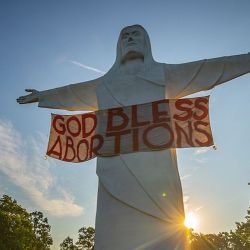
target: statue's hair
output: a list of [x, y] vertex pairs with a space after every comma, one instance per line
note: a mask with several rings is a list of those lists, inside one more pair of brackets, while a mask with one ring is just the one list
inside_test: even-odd
[[121, 38], [122, 34], [127, 28], [136, 27], [140, 28], [143, 32], [144, 36], [144, 60], [145, 66], [149, 64], [154, 63], [154, 60], [152, 56], [151, 46], [149, 37], [147, 31], [141, 25], [135, 24], [136, 25], [127, 26], [122, 29], [119, 36], [117, 44], [117, 51], [116, 58], [115, 62], [108, 73], [111, 72], [118, 71], [122, 63], [122, 59], [121, 42]]
[[134, 25], [127, 26], [123, 28], [120, 32], [120, 37], [121, 35], [124, 31], [125, 30], [129, 28], [135, 27], [139, 27], [141, 29], [147, 34], [147, 32], [144, 27], [138, 24], [134, 24]]

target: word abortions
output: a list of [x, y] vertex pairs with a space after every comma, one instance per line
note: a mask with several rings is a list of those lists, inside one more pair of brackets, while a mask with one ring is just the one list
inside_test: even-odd
[[212, 133], [210, 128], [208, 107], [209, 103], [209, 97], [197, 97], [199, 98], [179, 99], [166, 99], [144, 104], [130, 106], [124, 107], [120, 107], [83, 114], [75, 115], [60, 115], [52, 114], [50, 137], [48, 146], [47, 155], [60, 160], [71, 162], [83, 162], [98, 156], [111, 156], [121, 154], [141, 151], [162, 150], [168, 148], [201, 147], [205, 147], [213, 145]]

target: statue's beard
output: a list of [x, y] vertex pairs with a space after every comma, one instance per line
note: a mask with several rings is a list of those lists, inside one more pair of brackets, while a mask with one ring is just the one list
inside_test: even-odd
[[130, 51], [122, 57], [121, 63], [123, 64], [127, 62], [128, 61], [132, 60], [141, 59], [143, 61], [144, 61], [144, 57], [143, 53], [135, 51]]

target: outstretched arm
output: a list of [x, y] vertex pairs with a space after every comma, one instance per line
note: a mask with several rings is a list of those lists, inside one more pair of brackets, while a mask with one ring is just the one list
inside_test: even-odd
[[171, 97], [179, 98], [185, 96], [201, 91], [207, 90], [212, 88], [218, 85], [250, 72], [250, 54], [244, 54], [242, 55], [228, 56], [211, 59], [207, 59], [188, 63], [172, 65], [166, 65], [167, 75], [167, 91], [170, 93]]
[[92, 111], [98, 109], [97, 103], [96, 92], [96, 88], [99, 83], [101, 78], [99, 78], [94, 80], [81, 83], [73, 84], [62, 87], [57, 88], [43, 91], [39, 91], [32, 89], [26, 89], [27, 92], [30, 92], [30, 94], [23, 96], [19, 97], [16, 101], [20, 104], [25, 104], [37, 102], [39, 107], [43, 107], [48, 108], [69, 110], [73, 111], [82, 110], [80, 111], [87, 110]]

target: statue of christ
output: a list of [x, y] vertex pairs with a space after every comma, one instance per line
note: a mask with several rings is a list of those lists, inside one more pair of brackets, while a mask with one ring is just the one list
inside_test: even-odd
[[[97, 157], [97, 173], [99, 180], [96, 220], [96, 229], [95, 250], [130, 250], [134, 249], [153, 250], [183, 250], [187, 249], [185, 230], [183, 225], [184, 217], [183, 197], [180, 179], [178, 171], [176, 153], [175, 149], [157, 151], [129, 153], [111, 157]], [[180, 64], [167, 64], [154, 61], [152, 55], [149, 37], [145, 29], [139, 25], [127, 26], [121, 31], [117, 45], [117, 56], [114, 64], [104, 76], [90, 81], [78, 83], [43, 91], [28, 89], [29, 94], [18, 98], [18, 103], [23, 104], [37, 102], [39, 107], [77, 111], [93, 111], [101, 109], [107, 109], [120, 106], [127, 106], [160, 100], [166, 98], [180, 98], [200, 91], [207, 90], [232, 79], [250, 72], [250, 55], [246, 54], [209, 59]]]

